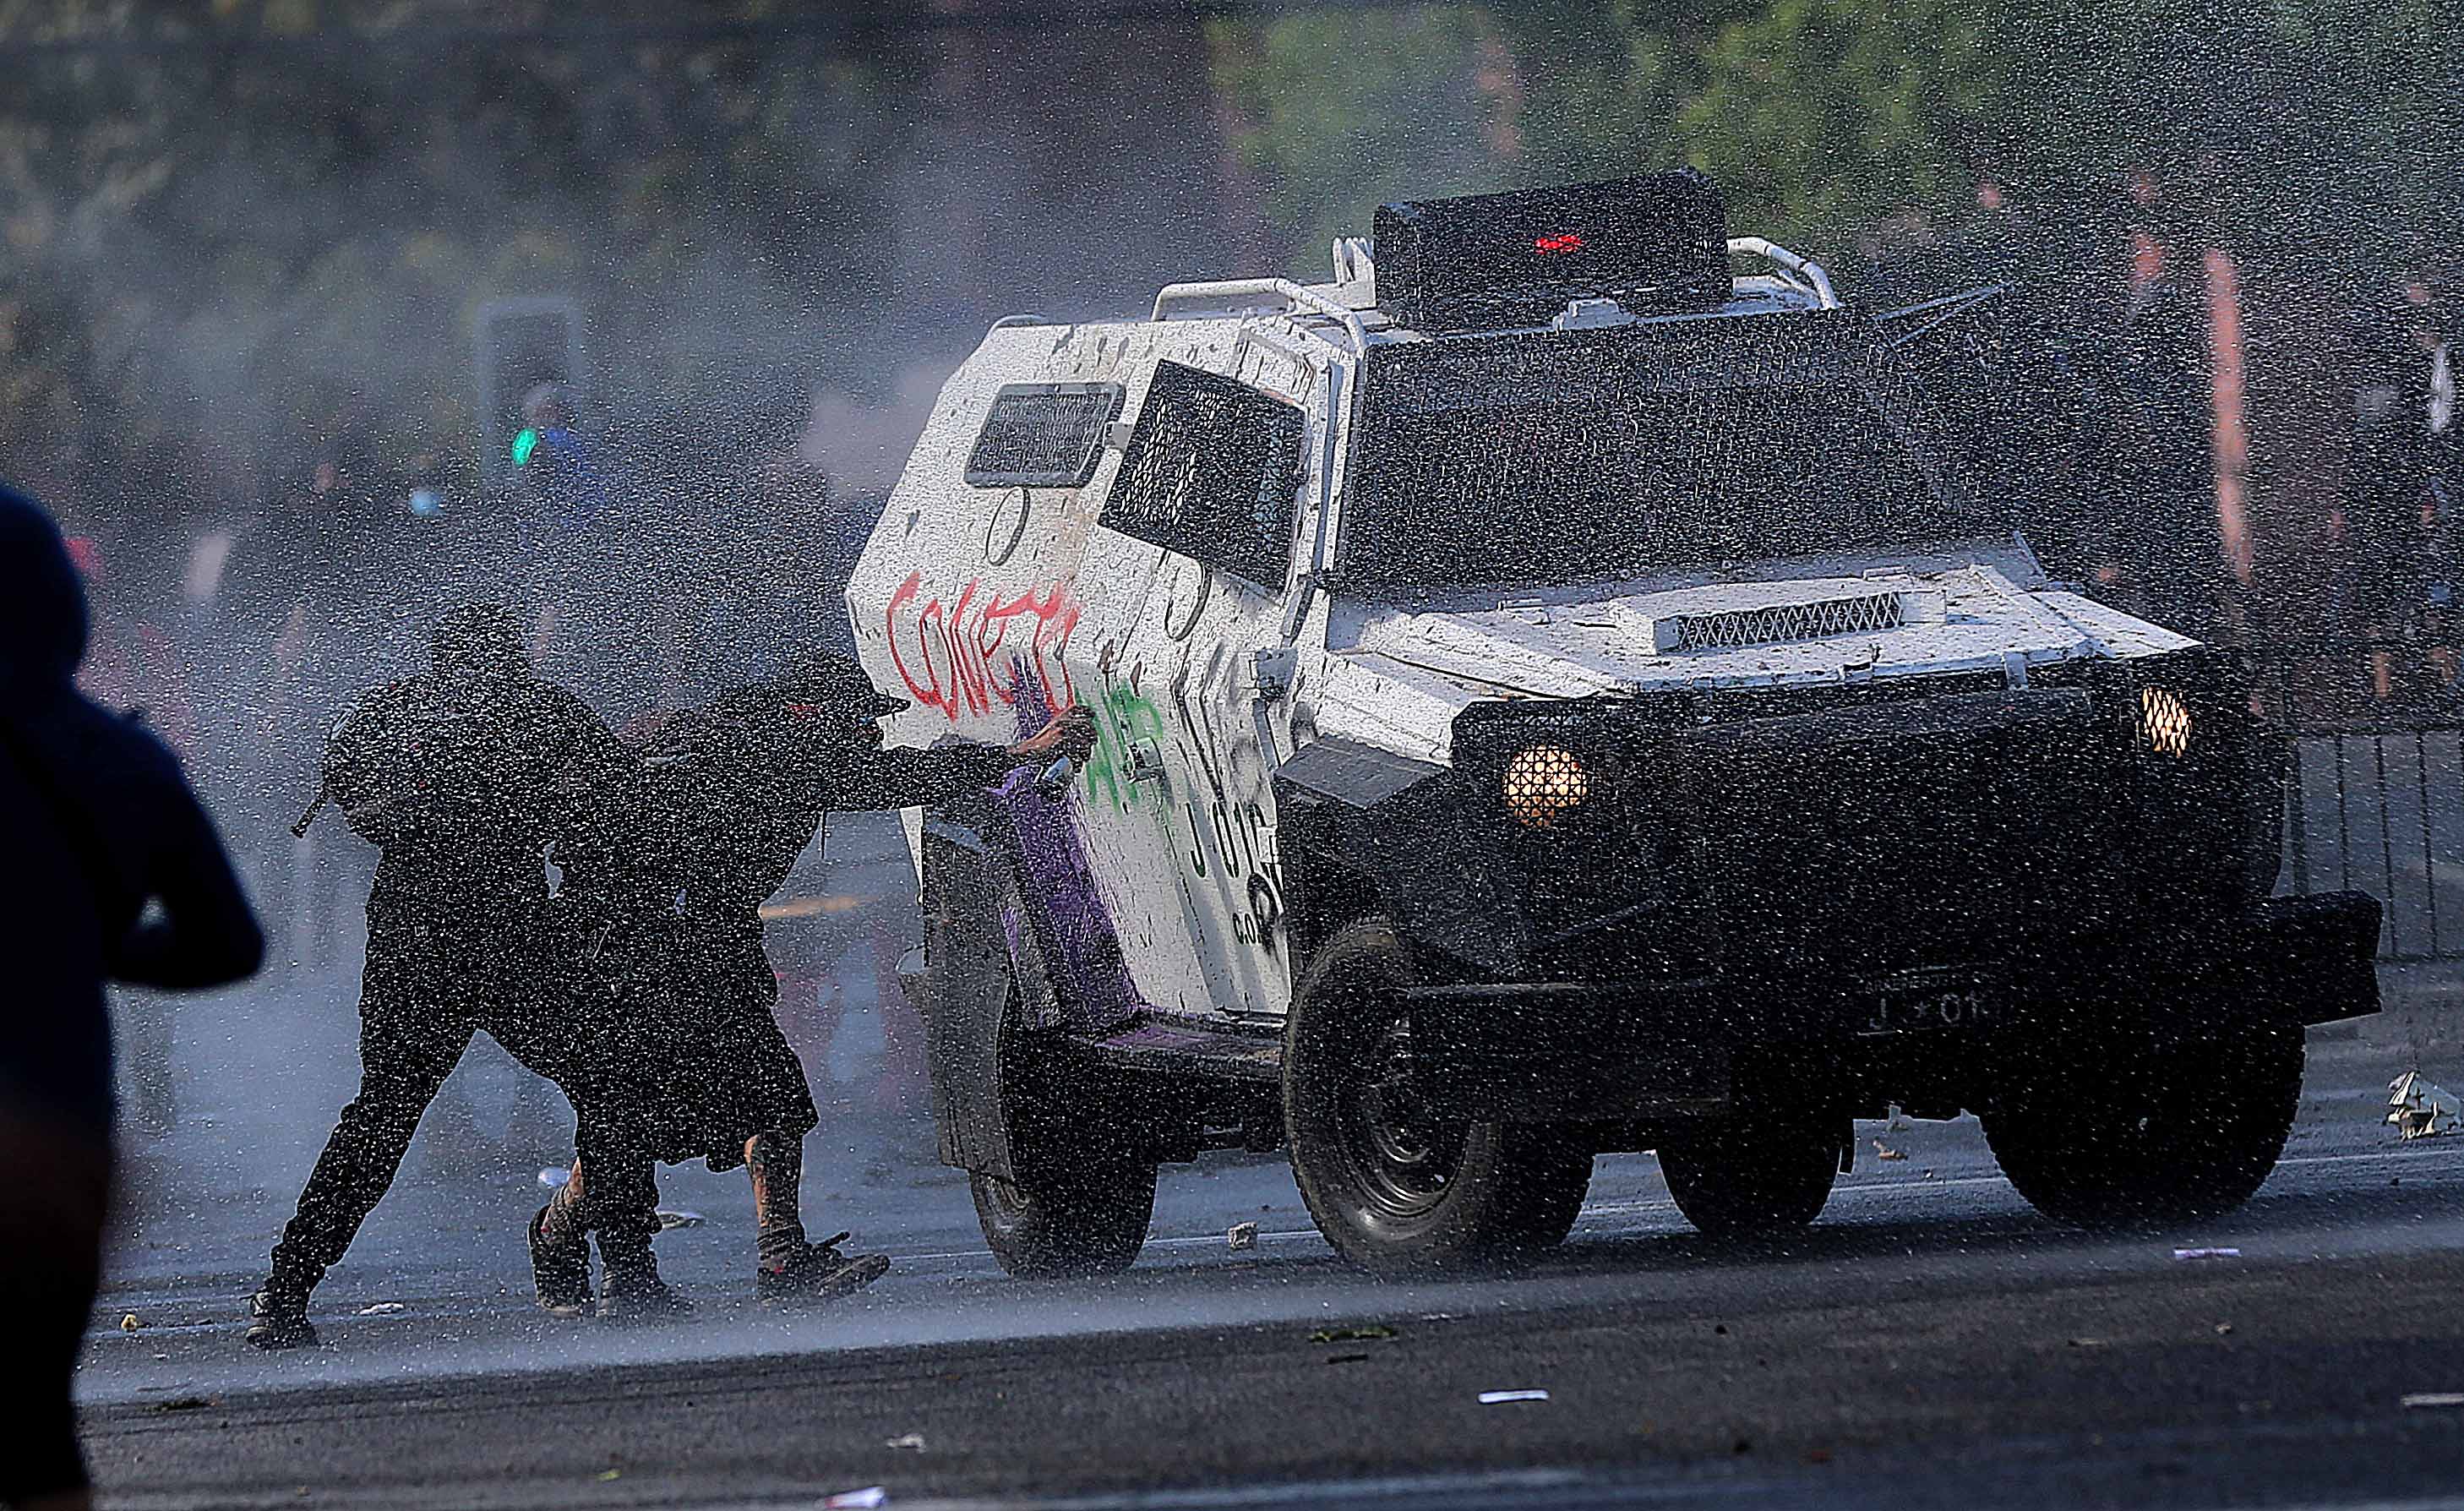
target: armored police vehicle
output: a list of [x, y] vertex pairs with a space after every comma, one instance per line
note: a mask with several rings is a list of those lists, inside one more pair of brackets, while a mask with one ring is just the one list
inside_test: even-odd
[[1906, 348], [1948, 305], [1875, 316], [1842, 303], [1818, 266], [1761, 239], [1730, 237], [1714, 186], [1682, 174], [1380, 208], [1372, 242], [1338, 242], [1329, 283], [1260, 278], [1165, 287], [1147, 319], [1000, 322], [943, 390], [847, 592], [861, 656], [882, 690], [908, 701], [891, 741], [1011, 740], [1075, 702], [1095, 712], [1101, 743], [1081, 769], [1023, 770], [979, 801], [910, 818], [927, 913], [923, 997], [945, 1160], [968, 1170], [985, 1235], [1013, 1274], [1101, 1271], [1130, 1264], [1148, 1232], [1157, 1165], [1214, 1148], [1286, 1149], [1311, 1214], [1340, 1253], [1381, 1274], [1509, 1262], [1563, 1238], [1599, 1151], [1656, 1150], [1682, 1212], [1709, 1234], [1759, 1234], [1811, 1221], [1852, 1155], [1852, 1118], [1977, 1114], [2009, 1178], [2040, 1210], [2072, 1222], [2170, 1221], [2231, 1209], [2271, 1171], [2297, 1107], [2305, 1024], [2375, 1011], [2376, 904], [2359, 894], [2274, 899], [2281, 755], [2234, 656], [2054, 583], [1967, 468]]

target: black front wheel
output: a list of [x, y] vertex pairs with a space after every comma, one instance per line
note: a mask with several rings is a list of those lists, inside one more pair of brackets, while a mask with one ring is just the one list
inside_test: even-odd
[[1508, 1265], [1561, 1242], [1579, 1211], [1591, 1174], [1592, 1152], [1543, 1127], [1467, 1122], [1427, 1103], [1418, 1090], [1402, 991], [1415, 979], [1408, 956], [1388, 923], [1373, 918], [1347, 927], [1319, 949], [1299, 985], [1287, 1025], [1284, 1093], [1290, 1159], [1300, 1190], [1317, 1226], [1344, 1258], [1375, 1274], [1402, 1277]]

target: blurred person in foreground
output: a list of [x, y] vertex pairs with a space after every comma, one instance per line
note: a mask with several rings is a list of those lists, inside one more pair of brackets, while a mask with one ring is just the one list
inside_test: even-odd
[[[79, 691], [96, 704], [147, 729], [168, 746], [186, 769], [196, 770], [199, 726], [183, 658], [172, 637], [146, 608], [140, 593], [106, 568], [101, 548], [93, 537], [71, 536], [65, 543], [88, 598], [89, 636], [86, 655], [76, 678]], [[120, 1050], [124, 1054], [130, 1087], [129, 1124], [152, 1140], [167, 1137], [177, 1121], [178, 1098], [173, 1065], [174, 1023], [169, 996], [140, 988], [112, 993]]]
[[[812, 650], [773, 679], [726, 693], [659, 729], [643, 758], [647, 799], [627, 894], [605, 899], [620, 932], [641, 951], [627, 989], [652, 1036], [665, 1030], [665, 1071], [653, 1147], [663, 1161], [703, 1158], [714, 1171], [746, 1165], [758, 1213], [756, 1296], [767, 1299], [820, 1299], [850, 1293], [887, 1273], [886, 1256], [840, 1254], [847, 1233], [818, 1244], [808, 1240], [799, 1211], [803, 1138], [820, 1121], [802, 1067], [775, 1019], [780, 979], [765, 953], [760, 905], [777, 891], [830, 813], [936, 804], [972, 788], [995, 787], [1015, 768], [1063, 756], [1082, 761], [1095, 743], [1091, 714], [1074, 707], [1019, 744], [885, 750], [879, 719], [908, 705], [879, 694], [852, 658]], [[586, 1153], [535, 1225], [542, 1305], [577, 1305], [576, 1281], [586, 1283], [575, 1216], [586, 1188], [607, 1174]]]
[[430, 669], [368, 692], [335, 731], [326, 753], [322, 794], [382, 855], [367, 905], [369, 940], [360, 1005], [362, 1089], [343, 1109], [274, 1253], [270, 1278], [251, 1299], [248, 1343], [271, 1350], [316, 1342], [306, 1309], [311, 1293], [391, 1183], [421, 1117], [479, 1030], [562, 1089], [577, 1112], [576, 1150], [605, 1173], [575, 1227], [596, 1231], [605, 1271], [607, 1314], [651, 1316], [685, 1308], [660, 1279], [649, 1244], [658, 1227], [650, 1165], [641, 1154], [641, 1095], [623, 1042], [583, 989], [577, 939], [548, 893], [544, 855], [582, 871], [592, 868], [608, 831], [603, 816], [631, 803], [632, 761], [581, 698], [534, 672], [505, 607], [472, 602], [449, 611], [434, 625]]
[[0, 1500], [24, 1508], [85, 1507], [91, 1501], [75, 1431], [68, 1383], [96, 1290], [112, 1160], [112, 1052], [103, 992], [105, 978], [179, 991], [220, 985], [253, 974], [265, 945], [215, 831], [168, 750], [142, 729], [86, 699], [73, 682], [89, 632], [84, 593], [56, 525], [39, 505], [0, 487], [0, 827], [13, 844], [0, 891], [0, 929], [13, 980], [0, 1006], [0, 1283], [30, 1336], [8, 1366], [0, 1391]]

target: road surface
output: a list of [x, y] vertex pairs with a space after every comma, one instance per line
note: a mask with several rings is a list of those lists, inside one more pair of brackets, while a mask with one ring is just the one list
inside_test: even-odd
[[[740, 1177], [670, 1171], [667, 1199], [708, 1219], [661, 1237], [663, 1263], [701, 1303], [689, 1325], [631, 1328], [549, 1319], [530, 1306], [518, 1225], [541, 1195], [529, 1172], [408, 1183], [317, 1298], [323, 1347], [267, 1358], [242, 1349], [237, 1306], [283, 1214], [280, 1183], [151, 1221], [127, 1247], [123, 1279], [99, 1308], [78, 1387], [107, 1505], [820, 1506], [829, 1495], [880, 1485], [889, 1503], [1535, 1505], [1643, 1504], [2464, 1505], [2464, 1405], [2405, 1404], [2464, 1391], [2464, 1138], [2396, 1144], [2378, 1119], [2399, 1052], [2341, 1040], [2317, 1050], [2299, 1124], [2282, 1167], [2243, 1213], [2190, 1231], [2123, 1237], [2073, 1235], [2035, 1217], [1996, 1172], [1974, 1124], [1859, 1125], [1862, 1155], [1815, 1227], [1781, 1243], [1717, 1246], [1684, 1225], [1648, 1155], [1600, 1159], [1590, 1204], [1565, 1252], [1516, 1279], [1391, 1286], [1347, 1271], [1309, 1227], [1284, 1168], [1249, 1157], [1166, 1170], [1154, 1238], [1134, 1271], [1104, 1281], [1019, 1283], [992, 1265], [957, 1176], [913, 1159], [914, 1129], [817, 1134], [807, 1201], [896, 1256], [893, 1275], [863, 1296], [812, 1311], [762, 1307], [748, 1296], [749, 1211]], [[1229, 1248], [1228, 1227], [1256, 1221], [1256, 1248]], [[1547, 1391], [1547, 1398], [1482, 1403], [1497, 1391]]]

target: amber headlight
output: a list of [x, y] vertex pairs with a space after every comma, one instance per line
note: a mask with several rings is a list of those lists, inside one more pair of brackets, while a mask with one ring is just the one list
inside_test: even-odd
[[2141, 733], [2152, 752], [2168, 757], [2179, 758], [2187, 756], [2192, 733], [2192, 719], [2188, 703], [2179, 693], [2165, 688], [2144, 687], [2139, 693]]
[[1502, 796], [1508, 813], [1519, 821], [1533, 828], [1548, 828], [1559, 821], [1585, 801], [1591, 791], [1591, 777], [1574, 754], [1555, 744], [1536, 744], [1519, 751], [1507, 762], [1502, 777]]

